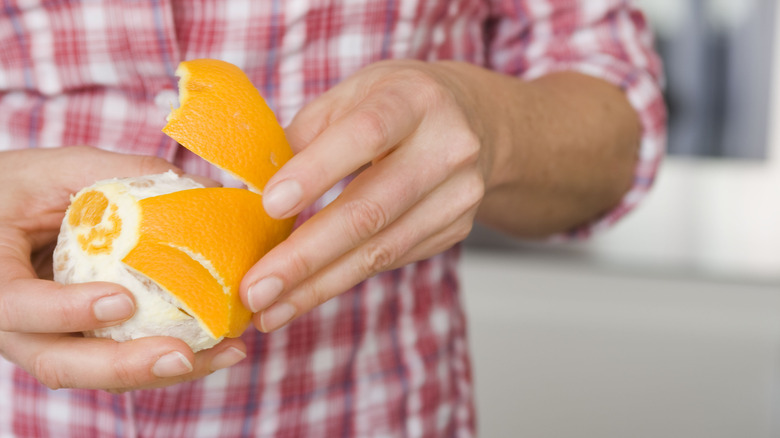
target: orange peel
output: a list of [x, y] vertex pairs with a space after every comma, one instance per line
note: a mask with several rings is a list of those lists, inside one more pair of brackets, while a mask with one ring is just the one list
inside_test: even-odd
[[250, 190], [234, 188], [208, 188], [174, 173], [99, 181], [74, 195], [64, 218], [54, 255], [55, 280], [64, 283], [95, 281], [112, 281], [129, 289], [136, 299], [136, 314], [121, 324], [93, 331], [87, 334], [123, 341], [149, 336], [166, 335], [181, 338], [195, 351], [211, 347], [226, 337], [239, 337], [250, 323], [252, 313], [241, 304], [238, 291], [242, 277], [261, 257], [290, 234], [295, 218], [275, 220], [264, 211], [260, 191], [267, 181], [293, 155], [282, 128], [256, 88], [239, 68], [223, 61], [203, 59], [182, 62], [177, 71], [179, 78], [180, 106], [170, 113], [164, 133], [216, 166], [242, 180]]

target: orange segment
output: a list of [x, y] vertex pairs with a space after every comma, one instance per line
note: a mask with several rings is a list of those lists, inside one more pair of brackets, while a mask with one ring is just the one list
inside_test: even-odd
[[[230, 302], [228, 313], [212, 312], [199, 315], [208, 328], [230, 326], [229, 332], [214, 332], [215, 337], [241, 335], [249, 320], [248, 311], [240, 303], [238, 287], [244, 274], [266, 253], [289, 234], [293, 225], [293, 219], [281, 221], [273, 219], [263, 209], [261, 196], [246, 190], [229, 188], [206, 188], [188, 190], [147, 198], [138, 202], [141, 210], [138, 245], [122, 260], [128, 265], [152, 279], [190, 306], [199, 301], [210, 302], [215, 301]], [[214, 272], [205, 267], [199, 275], [214, 276], [217, 283], [221, 285], [220, 289], [200, 287], [201, 277], [194, 277], [189, 280], [176, 278], [185, 275], [179, 271], [178, 261], [167, 260], [155, 254], [160, 245], [171, 247], [201, 264], [209, 265]], [[244, 312], [243, 316], [234, 324], [226, 323], [234, 312]], [[198, 289], [202, 295], [191, 295]]]
[[83, 225], [92, 227], [97, 225], [102, 221], [104, 212], [108, 208], [109, 202], [103, 193], [96, 191], [88, 191], [74, 200], [72, 208], [68, 218], [69, 223], [71, 227], [75, 227]]
[[[113, 241], [120, 236], [122, 222], [118, 214], [118, 207], [110, 202], [104, 194], [98, 191], [88, 191], [74, 200], [74, 206], [70, 209], [67, 219], [71, 227], [77, 230], [76, 238], [84, 252], [91, 254], [107, 254], [113, 252]], [[106, 213], [108, 209], [108, 216], [104, 217]]]
[[249, 79], [238, 67], [223, 61], [211, 59], [199, 59], [182, 62], [178, 67], [180, 108], [173, 110], [163, 131], [182, 145], [216, 166], [232, 174], [259, 193], [273, 174], [293, 155], [281, 126], [272, 111]]

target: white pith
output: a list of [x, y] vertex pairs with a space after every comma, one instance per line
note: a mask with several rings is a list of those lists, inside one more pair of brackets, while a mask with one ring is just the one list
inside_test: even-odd
[[[188, 307], [147, 277], [124, 264], [121, 259], [137, 244], [140, 214], [137, 204], [139, 200], [187, 189], [202, 188], [200, 184], [188, 178], [182, 178], [170, 171], [164, 174], [100, 181], [76, 194], [73, 199], [86, 190], [99, 190], [114, 204], [118, 206], [118, 213], [122, 221], [121, 235], [115, 239], [115, 246], [111, 254], [89, 254], [84, 252], [74, 236], [82, 229], [73, 229], [66, 218], [63, 222], [54, 254], [54, 280], [65, 284], [104, 281], [120, 284], [126, 288], [135, 296], [136, 308], [134, 316], [121, 324], [92, 331], [86, 335], [111, 338], [120, 342], [150, 336], [172, 336], [183, 339], [195, 352], [210, 347], [222, 340], [213, 338], [199, 321], [183, 311], [189, 311]], [[203, 256], [192, 257], [212, 273], [217, 271]], [[198, 256], [186, 250], [187, 255]], [[105, 212], [104, 219], [111, 212]]]

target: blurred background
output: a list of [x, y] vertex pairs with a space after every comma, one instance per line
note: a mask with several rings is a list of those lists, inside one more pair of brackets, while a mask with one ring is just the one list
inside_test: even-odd
[[656, 32], [658, 48], [666, 62], [667, 96], [670, 113], [669, 154], [654, 189], [644, 203], [611, 231], [585, 243], [549, 246], [516, 243], [483, 229], [476, 229], [465, 245], [463, 265], [465, 300], [469, 315], [481, 437], [583, 438], [642, 437], [729, 438], [780, 437], [780, 132], [773, 121], [780, 117], [780, 8], [771, 0], [639, 0]]

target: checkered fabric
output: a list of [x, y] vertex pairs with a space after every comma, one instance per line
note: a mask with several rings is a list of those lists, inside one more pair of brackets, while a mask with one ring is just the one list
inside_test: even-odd
[[[0, 149], [90, 145], [109, 150], [156, 155], [174, 162], [189, 172], [225, 178], [159, 132], [176, 94], [175, 68], [180, 60], [205, 57], [218, 58], [237, 64], [248, 73], [284, 125], [307, 102], [367, 64], [386, 58], [449, 59], [467, 61], [527, 79], [562, 70], [574, 70], [603, 78], [621, 87], [641, 117], [643, 134], [634, 186], [617, 208], [594, 223], [572, 232], [575, 237], [606, 227], [638, 203], [650, 185], [663, 153], [665, 114], [659, 87], [661, 71], [644, 18], [627, 0], [347, 0], [0, 0]], [[99, 391], [73, 390], [50, 391], [12, 364], [0, 359], [0, 437], [348, 437], [474, 437], [475, 417], [464, 314], [458, 293], [458, 247], [430, 259], [373, 277], [271, 335], [247, 330], [248, 360], [201, 380], [167, 388], [114, 395]], [[323, 198], [332, 198], [341, 185]]]

